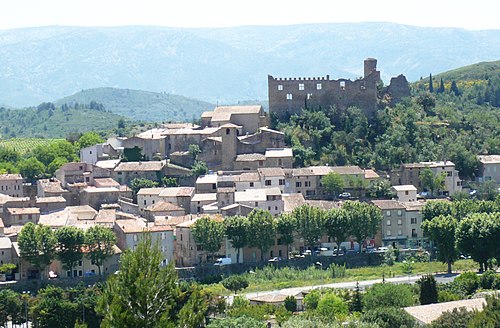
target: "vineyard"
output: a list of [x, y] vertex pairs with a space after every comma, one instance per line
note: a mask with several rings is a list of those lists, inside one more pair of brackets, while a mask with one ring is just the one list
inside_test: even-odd
[[40, 145], [47, 145], [55, 141], [60, 140], [65, 140], [63, 139], [56, 139], [34, 138], [12, 138], [14, 139], [0, 140], [0, 147], [2, 147], [14, 150], [22, 154], [24, 154]]

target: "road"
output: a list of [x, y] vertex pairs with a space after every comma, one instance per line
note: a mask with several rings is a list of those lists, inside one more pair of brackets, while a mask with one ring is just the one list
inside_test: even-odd
[[[275, 294], [292, 295], [296, 295], [302, 291], [306, 291], [314, 289], [323, 288], [342, 288], [353, 289], [357, 286], [355, 281], [353, 282], [345, 282], [299, 287], [287, 288], [279, 290], [266, 291], [249, 293], [244, 295], [248, 298], [252, 298], [260, 296]], [[396, 283], [414, 283], [423, 276], [421, 275], [414, 275], [412, 276], [405, 276], [390, 278], [385, 279], [385, 282]], [[453, 281], [459, 274], [453, 274], [449, 275], [445, 274], [435, 274], [435, 278], [438, 283], [447, 283]], [[377, 283], [381, 283], [383, 279], [378, 279], [372, 280], [359, 281], [359, 285], [362, 290], [373, 285]], [[232, 304], [232, 297], [227, 301]]]

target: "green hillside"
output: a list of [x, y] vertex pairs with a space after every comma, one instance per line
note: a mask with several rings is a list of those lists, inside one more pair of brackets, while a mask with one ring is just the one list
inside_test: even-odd
[[77, 108], [64, 106], [63, 108], [57, 107], [50, 103], [44, 103], [35, 108], [34, 107], [23, 109], [8, 109], [0, 107], [0, 139], [23, 138], [64, 138], [71, 133], [80, 133], [92, 130], [99, 131], [108, 131], [117, 128], [119, 120], [124, 118], [123, 117], [104, 110], [85, 108], [85, 106], [78, 106]]
[[119, 115], [125, 116], [133, 120], [137, 120], [154, 122], [175, 121], [191, 121], [195, 118], [199, 118], [202, 112], [213, 109], [215, 105], [195, 99], [176, 95], [137, 90], [111, 88], [107, 87], [84, 90], [75, 94], [56, 101], [56, 104], [62, 106], [63, 104], [74, 105], [75, 103], [84, 104], [89, 104], [92, 102], [103, 104], [105, 109]]

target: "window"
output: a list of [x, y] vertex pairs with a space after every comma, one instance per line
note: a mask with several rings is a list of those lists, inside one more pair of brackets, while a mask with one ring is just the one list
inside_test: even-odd
[[386, 226], [391, 226], [391, 220], [387, 220], [386, 224], [388, 225]]
[[265, 180], [265, 185], [267, 186], [271, 186], [271, 180]]
[[258, 207], [258, 202], [255, 202], [255, 207]]
[[411, 218], [411, 224], [417, 224], [417, 218]]
[[259, 161], [259, 166], [264, 166], [264, 161]]
[[387, 210], [389, 211], [386, 211], [386, 216], [391, 216], [391, 211]]
[[89, 154], [92, 154], [92, 151], [89, 151]]
[[282, 159], [278, 159], [278, 166], [280, 166], [281, 168], [282, 164]]
[[398, 236], [401, 236], [402, 234], [402, 230], [398, 230]]
[[417, 230], [416, 229], [412, 229], [412, 238], [418, 237], [417, 236]]
[[296, 182], [296, 187], [299, 188], [302, 186], [301, 182]]
[[398, 210], [398, 216], [402, 216], [402, 211], [400, 210]]
[[137, 234], [134, 234], [133, 236], [133, 240], [136, 241], [138, 240], [138, 238]]
[[305, 187], [311, 187], [311, 181], [305, 181]]
[[322, 84], [321, 83], [317, 83], [316, 88], [317, 90], [321, 90], [322, 88]]
[[453, 176], [453, 172], [452, 171], [448, 171], [446, 172], [448, 177], [449, 177]]
[[345, 81], [340, 81], [339, 86], [340, 84], [340, 89], [343, 90], [345, 90]]
[[405, 191], [405, 195], [409, 195], [409, 191]]
[[283, 85], [278, 85], [277, 87], [278, 91], [282, 91], [283, 89]]
[[387, 230], [386, 236], [387, 234], [387, 236], [391, 236], [391, 230]]
[[216, 185], [214, 182], [212, 185], [212, 190], [216, 190]]
[[268, 211], [271, 211], [271, 206], [268, 206]]
[[275, 207], [275, 211], [278, 211], [278, 207], [276, 205]]
[[293, 98], [291, 93], [289, 93], [286, 95], [286, 99], [288, 100], [292, 100]]
[[78, 266], [82, 266], [83, 264], [81, 260], [78, 262]]
[[279, 179], [279, 185], [285, 185], [285, 179]]
[[249, 185], [250, 187], [254, 187], [254, 182], [250, 182]]
[[230, 129], [228, 128], [226, 128], [226, 135], [229, 135], [230, 133]]
[[301, 82], [298, 86], [299, 90], [303, 91], [304, 89], [304, 84], [302, 83]]
[[147, 205], [147, 201], [145, 199], [144, 201], [144, 205]]
[[308, 93], [307, 96], [307, 98], [308, 100], [312, 98], [312, 93]]
[[398, 219], [398, 225], [402, 225], [402, 220], [400, 219]]

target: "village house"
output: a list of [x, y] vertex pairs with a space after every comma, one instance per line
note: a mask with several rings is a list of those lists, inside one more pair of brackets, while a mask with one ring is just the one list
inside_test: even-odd
[[181, 180], [191, 175], [191, 170], [172, 164], [165, 160], [160, 161], [128, 162], [122, 162], [113, 170], [112, 177], [121, 185], [129, 185], [131, 181], [137, 178], [150, 180], [158, 182], [165, 176], [173, 177]]
[[46, 213], [63, 209], [65, 208], [67, 204], [65, 198], [61, 196], [55, 196], [51, 197], [36, 197], [35, 200], [36, 207], [39, 208], [41, 213]]
[[182, 208], [188, 213], [191, 209], [191, 200], [193, 196], [195, 191], [195, 187], [167, 187], [165, 188], [144, 188], [140, 189], [137, 195], [137, 201], [139, 213], [144, 213], [145, 209], [158, 203], [162, 201], [168, 202], [176, 205]]
[[477, 179], [479, 182], [494, 181], [498, 184], [500, 183], [500, 155], [479, 155], [478, 158], [480, 164], [479, 166], [478, 175]]
[[237, 125], [242, 126], [242, 134], [251, 134], [257, 132], [262, 127], [267, 127], [269, 124], [269, 118], [267, 114], [260, 105], [251, 105], [247, 106], [218, 106], [212, 111], [203, 112], [201, 116], [201, 121], [202, 127], [219, 127], [231, 123]]
[[254, 189], [250, 189], [243, 191], [239, 191], [235, 192], [234, 199], [235, 203], [245, 205], [250, 207], [257, 208], [270, 211], [272, 215], [278, 215], [283, 212], [284, 206], [281, 190], [277, 187], [269, 187], [271, 188]]
[[412, 185], [416, 187], [419, 192], [424, 190], [420, 177], [421, 172], [428, 167], [435, 175], [441, 174], [445, 174], [445, 184], [444, 188], [439, 194], [443, 196], [450, 196], [457, 192], [462, 191], [462, 181], [459, 176], [458, 172], [455, 168], [455, 164], [450, 161], [439, 161], [437, 162], [425, 162], [402, 164], [399, 170], [393, 170], [390, 176], [392, 185]]
[[69, 201], [70, 196], [69, 195], [69, 191], [65, 189], [61, 186], [61, 182], [55, 178], [51, 178], [47, 179], [39, 179], [37, 182], [37, 197], [62, 197]]
[[19, 174], [0, 174], [0, 193], [6, 195], [14, 197], [24, 197], [23, 184], [23, 177]]
[[187, 214], [185, 209], [181, 207], [176, 204], [166, 201], [160, 201], [155, 204], [148, 207], [144, 209], [144, 217], [149, 221], [154, 221], [156, 217], [161, 216], [165, 217], [166, 216], [172, 217], [179, 216], [183, 216]]
[[12, 225], [19, 225], [21, 226], [29, 222], [37, 224], [40, 217], [40, 209], [36, 207], [22, 207], [20, 208], [12, 207], [7, 209], [7, 214], [4, 219], [4, 223], [9, 226]]

